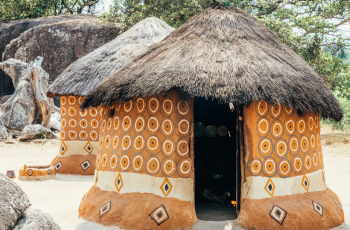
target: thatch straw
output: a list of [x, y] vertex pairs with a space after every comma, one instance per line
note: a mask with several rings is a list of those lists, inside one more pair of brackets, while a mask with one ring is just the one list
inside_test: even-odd
[[51, 97], [56, 96], [70, 95], [81, 96], [85, 96], [100, 83], [112, 73], [114, 72], [138, 55], [145, 51], [148, 47], [163, 39], [175, 29], [156, 17], [151, 17], [141, 21], [124, 33], [120, 35], [115, 39], [74, 62], [60, 74], [48, 89], [47, 95]]
[[126, 101], [136, 96], [148, 96], [167, 91], [174, 88], [187, 93], [193, 97], [200, 97], [216, 99], [226, 103], [231, 102], [236, 105], [248, 105], [254, 101], [267, 100], [272, 104], [277, 103], [294, 107], [299, 111], [318, 112], [324, 117], [330, 117], [337, 121], [342, 118], [342, 111], [338, 102], [327, 85], [307, 63], [293, 51], [285, 45], [266, 27], [256, 19], [247, 13], [236, 8], [227, 8], [215, 3], [201, 13], [193, 17], [163, 40], [150, 47], [142, 54], [114, 73], [87, 96], [82, 107], [109, 105], [117, 100]]

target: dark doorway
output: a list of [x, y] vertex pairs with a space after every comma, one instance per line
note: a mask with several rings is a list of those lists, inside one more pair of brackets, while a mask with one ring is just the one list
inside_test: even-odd
[[13, 94], [15, 89], [14, 88], [12, 80], [4, 71], [0, 69], [0, 97], [4, 96], [5, 95], [9, 95]]
[[195, 139], [194, 143], [195, 167], [195, 202], [197, 217], [202, 220], [219, 221], [232, 220], [237, 218], [235, 203], [236, 199], [236, 132], [237, 112], [231, 111], [228, 104], [221, 104], [217, 101], [209, 100], [202, 98], [195, 98], [194, 105]]

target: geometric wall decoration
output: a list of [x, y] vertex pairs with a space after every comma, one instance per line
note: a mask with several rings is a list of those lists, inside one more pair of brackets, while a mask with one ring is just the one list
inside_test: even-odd
[[165, 205], [160, 205], [160, 206], [153, 210], [149, 215], [152, 219], [153, 220], [159, 225], [160, 225], [165, 222], [165, 221], [169, 219], [169, 216], [165, 207], [163, 206]]
[[273, 197], [274, 192], [275, 188], [275, 186], [271, 179], [272, 178], [269, 178], [264, 188], [271, 197]]
[[99, 211], [100, 217], [101, 217], [110, 210], [111, 206], [111, 201], [107, 203], [101, 207]]
[[282, 225], [287, 215], [287, 212], [283, 209], [275, 205], [274, 204], [269, 214], [271, 217], [281, 225]]
[[302, 179], [301, 184], [305, 189], [307, 192], [309, 189], [309, 187], [310, 183], [307, 177], [306, 178], [306, 174], [305, 176], [304, 174]]
[[334, 201], [335, 201], [336, 205], [339, 209], [341, 212], [342, 210], [342, 209], [338, 201], [333, 197]]
[[162, 184], [160, 188], [163, 193], [166, 198], [170, 192], [171, 192], [172, 188], [173, 187], [168, 178], [165, 178], [163, 183]]
[[316, 202], [312, 200], [313, 207], [316, 212], [320, 214], [321, 218], [323, 214], [323, 207], [319, 204]]
[[80, 165], [83, 170], [86, 171], [91, 165], [90, 161], [86, 160], [87, 161], [82, 162]]

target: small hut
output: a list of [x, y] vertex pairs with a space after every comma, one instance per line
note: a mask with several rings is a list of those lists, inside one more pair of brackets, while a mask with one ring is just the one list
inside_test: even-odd
[[280, 41], [272, 32], [256, 19], [244, 11], [234, 8], [229, 8], [214, 2], [210, 7], [192, 18], [169, 35], [114, 73], [87, 96], [81, 108], [105, 106], [106, 112], [102, 118], [94, 184], [82, 199], [79, 210], [80, 217], [104, 225], [116, 225], [123, 229], [187, 229], [199, 219], [216, 221], [235, 219], [240, 226], [251, 229], [330, 229], [344, 222], [344, 215], [339, 197], [326, 184], [320, 134], [320, 116], [338, 121], [343, 117], [339, 104], [326, 84], [304, 60]]
[[90, 175], [94, 175], [96, 156], [98, 149], [99, 128], [101, 123], [101, 116], [107, 112], [99, 107], [80, 111], [79, 106], [86, 95], [90, 92], [100, 83], [112, 73], [124, 65], [130, 60], [144, 51], [153, 44], [165, 38], [174, 29], [163, 21], [154, 17], [150, 17], [140, 22], [124, 33], [120, 35], [115, 39], [74, 62], [56, 79], [50, 87], [47, 93], [48, 97], [55, 97], [60, 96], [61, 123], [60, 138], [61, 143], [58, 155], [54, 159], [51, 164], [55, 166], [57, 173], [71, 174]]

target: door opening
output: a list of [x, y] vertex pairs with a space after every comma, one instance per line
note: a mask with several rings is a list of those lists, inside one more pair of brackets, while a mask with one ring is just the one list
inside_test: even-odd
[[236, 190], [241, 188], [236, 188], [236, 151], [237, 147], [236, 138], [236, 132], [237, 114], [234, 110], [232, 113], [228, 104], [221, 104], [217, 101], [207, 100], [203, 98], [195, 98], [194, 105], [194, 121], [195, 125], [194, 130], [195, 134], [194, 149], [195, 175], [195, 204], [197, 216], [200, 220], [220, 221], [237, 219], [236, 204]]

